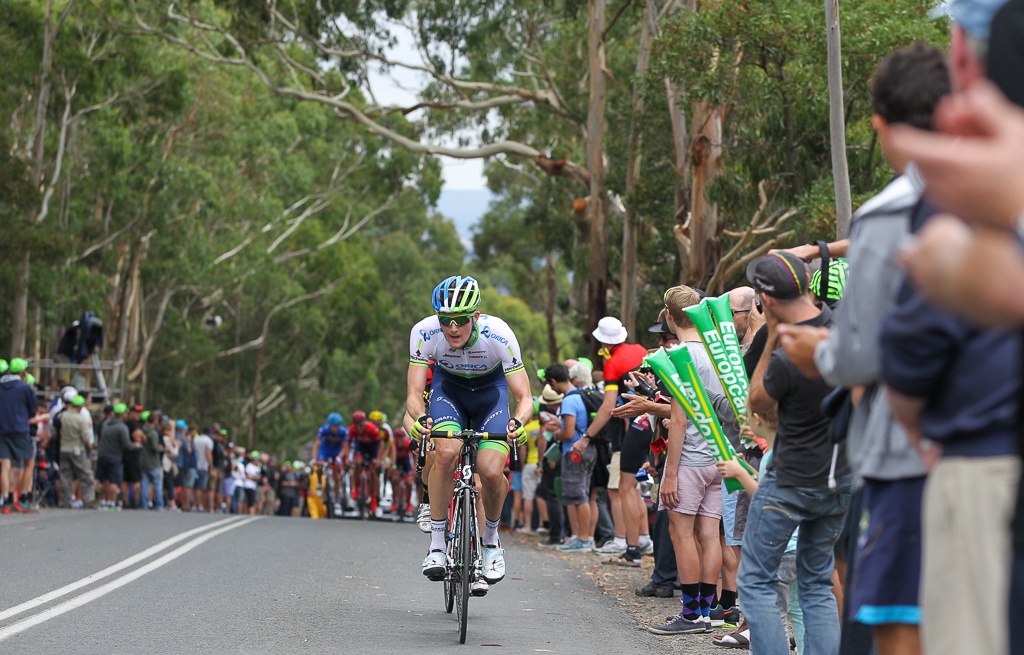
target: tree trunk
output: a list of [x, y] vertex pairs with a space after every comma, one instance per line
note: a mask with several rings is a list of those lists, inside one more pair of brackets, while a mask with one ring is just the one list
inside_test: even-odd
[[266, 345], [266, 339], [258, 350], [252, 393], [251, 410], [248, 423], [248, 448], [251, 452], [255, 447], [255, 442], [256, 426], [258, 418], [258, 410], [260, 394], [261, 373]]
[[125, 387], [128, 377], [124, 374], [126, 366], [127, 345], [139, 278], [139, 270], [144, 246], [140, 242], [133, 257], [131, 266], [125, 278], [125, 286], [117, 323], [118, 328], [115, 357], [111, 378], [111, 384], [116, 388], [120, 388], [122, 397], [126, 398], [127, 389]]
[[587, 167], [590, 175], [589, 196], [588, 202], [590, 226], [588, 277], [588, 334], [595, 329], [599, 320], [605, 316], [607, 307], [608, 267], [607, 261], [608, 247], [608, 218], [604, 194], [603, 173], [603, 138], [606, 100], [604, 31], [605, 27], [605, 0], [589, 0], [588, 10], [589, 26], [588, 50], [589, 54], [589, 96], [587, 130]]
[[690, 204], [691, 210], [690, 228], [691, 252], [687, 284], [703, 287], [709, 279], [717, 262], [717, 227], [718, 219], [717, 206], [706, 199], [707, 189], [713, 181], [717, 171], [717, 160], [721, 145], [721, 115], [717, 108], [706, 102], [697, 102], [693, 109], [693, 139], [690, 144], [689, 157], [691, 164]]
[[10, 352], [12, 356], [20, 356], [25, 346], [27, 322], [27, 305], [30, 264], [30, 253], [29, 249], [23, 249], [17, 261], [14, 295], [12, 313], [12, 330]]
[[[42, 186], [45, 167], [45, 138], [46, 116], [51, 88], [51, 75], [53, 44], [60, 21], [55, 26], [53, 12], [53, 0], [47, 0], [42, 57], [40, 69], [39, 89], [37, 94], [32, 139], [32, 183]], [[15, 356], [24, 351], [27, 331], [27, 304], [30, 267], [30, 253], [26, 248], [18, 260], [11, 317], [12, 321], [11, 355]], [[32, 207], [27, 218], [32, 223], [36, 218], [36, 209]]]
[[845, 239], [849, 231], [852, 210], [850, 185], [846, 151], [841, 52], [841, 43], [839, 9], [839, 0], [825, 0], [825, 9], [827, 29], [829, 102], [830, 106], [830, 141], [836, 205], [836, 238]]
[[547, 327], [547, 334], [549, 361], [554, 362], [559, 361], [558, 352], [558, 346], [555, 325], [555, 315], [557, 291], [557, 287], [554, 252], [549, 252], [547, 256], [547, 294], [545, 300], [545, 315]]
[[670, 80], [665, 80], [668, 107], [672, 129], [673, 149], [675, 162], [674, 169], [674, 199], [675, 239], [680, 270], [680, 283], [684, 283], [689, 272], [691, 256], [691, 242], [684, 229], [690, 215], [689, 195], [686, 190], [689, 179], [690, 161], [688, 155], [689, 145], [689, 133], [686, 120], [686, 115], [681, 103], [683, 93], [681, 88]]
[[630, 335], [636, 335], [637, 270], [637, 241], [639, 229], [638, 218], [635, 214], [631, 194], [635, 191], [642, 158], [642, 125], [645, 106], [640, 89], [640, 85], [648, 70], [653, 37], [656, 30], [657, 10], [655, 0], [646, 0], [645, 9], [637, 58], [636, 73], [637, 78], [633, 90], [633, 112], [630, 128], [625, 188], [626, 194], [626, 203], [623, 221], [623, 255], [621, 279], [621, 320]]

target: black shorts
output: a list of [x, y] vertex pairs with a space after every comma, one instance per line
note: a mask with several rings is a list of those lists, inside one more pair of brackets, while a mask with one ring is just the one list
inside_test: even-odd
[[240, 503], [243, 502], [250, 506], [254, 506], [257, 502], [257, 489], [253, 489], [235, 486], [234, 497], [236, 501]]
[[610, 480], [609, 467], [611, 461], [612, 453], [610, 445], [606, 442], [599, 441], [593, 445], [597, 448], [597, 455], [591, 479], [591, 490], [605, 488], [607, 488]]
[[123, 464], [121, 459], [116, 457], [100, 455], [97, 460], [96, 481], [111, 483], [117, 485], [121, 484], [123, 480]]
[[142, 478], [142, 474], [140, 458], [140, 453], [137, 451], [125, 454], [123, 461], [124, 482], [131, 483], [141, 482]]
[[634, 476], [647, 460], [647, 456], [650, 450], [650, 446], [654, 432], [633, 426], [625, 434], [623, 439], [620, 457], [620, 471], [626, 475]]

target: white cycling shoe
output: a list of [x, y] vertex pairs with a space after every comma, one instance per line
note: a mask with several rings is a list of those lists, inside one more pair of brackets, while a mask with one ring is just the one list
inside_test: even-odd
[[485, 597], [489, 589], [488, 583], [483, 578], [478, 578], [471, 583], [471, 595], [475, 597]]
[[423, 561], [422, 566], [422, 574], [430, 580], [436, 582], [443, 581], [446, 573], [446, 556], [444, 552], [440, 551], [430, 551]]
[[503, 549], [498, 547], [483, 547], [483, 553], [482, 574], [483, 578], [488, 584], [493, 585], [501, 581], [505, 576], [505, 561], [503, 555]]
[[421, 503], [418, 512], [416, 520], [419, 528], [424, 534], [431, 534], [431, 524], [430, 505], [427, 503]]

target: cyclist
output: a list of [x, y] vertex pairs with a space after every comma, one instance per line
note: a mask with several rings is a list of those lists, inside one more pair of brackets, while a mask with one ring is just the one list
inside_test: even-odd
[[[379, 459], [381, 463], [381, 478], [378, 482], [382, 493], [386, 494], [386, 484], [390, 477], [390, 472], [394, 463], [394, 447], [393, 440], [394, 432], [388, 421], [388, 416], [380, 410], [372, 410], [368, 415], [369, 421], [376, 425], [381, 435]], [[395, 490], [392, 486], [392, 505], [393, 503]], [[385, 494], [384, 501], [388, 500]]]
[[[406, 428], [415, 439], [425, 428], [443, 431], [461, 431], [464, 427], [487, 432], [506, 432], [508, 440], [525, 440], [524, 424], [533, 417], [533, 405], [529, 383], [516, 337], [507, 323], [497, 317], [481, 314], [478, 310], [481, 295], [477, 281], [471, 277], [452, 276], [441, 282], [434, 290], [432, 302], [436, 314], [423, 319], [411, 329]], [[485, 521], [482, 537], [483, 555], [482, 580], [474, 581], [474, 595], [486, 594], [487, 585], [501, 581], [505, 575], [505, 562], [498, 536], [498, 526], [508, 486], [503, 472], [510, 449], [508, 441], [487, 441], [480, 443], [477, 461]], [[454, 474], [462, 444], [456, 440], [435, 440], [434, 460], [428, 482], [433, 501], [431, 505], [431, 540], [428, 553], [422, 564], [422, 573], [432, 581], [442, 581], [445, 575], [445, 518], [453, 494]], [[428, 415], [423, 396], [431, 355], [436, 359]], [[508, 399], [510, 390], [517, 402], [516, 416], [510, 416]]]
[[391, 473], [391, 481], [393, 492], [393, 513], [403, 509], [406, 515], [411, 513], [412, 507], [410, 502], [413, 474], [412, 442], [404, 428], [400, 427], [395, 429], [391, 452], [393, 465]]
[[348, 431], [352, 452], [353, 480], [360, 480], [360, 468], [368, 465], [370, 477], [370, 510], [378, 518], [380, 517], [379, 506], [379, 486], [377, 478], [377, 473], [380, 462], [382, 434], [375, 424], [367, 420], [367, 414], [362, 411], [355, 411], [352, 416], [353, 422]]
[[[327, 416], [327, 421], [318, 431], [314, 450], [317, 454], [317, 461], [325, 463], [330, 467], [335, 489], [341, 489], [342, 467], [347, 459], [350, 448], [347, 429], [343, 425], [344, 420], [341, 414], [337, 412], [332, 412]], [[338, 464], [338, 466], [329, 466], [332, 464]]]

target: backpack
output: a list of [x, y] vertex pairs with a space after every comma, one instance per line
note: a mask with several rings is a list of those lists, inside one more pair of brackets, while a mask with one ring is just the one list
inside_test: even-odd
[[[611, 417], [605, 425], [590, 441], [597, 443], [607, 443], [617, 450], [621, 445], [621, 441], [625, 431], [625, 422], [621, 419]], [[604, 401], [604, 392], [595, 385], [580, 387], [570, 391], [566, 395], [577, 393], [582, 399], [589, 416], [589, 422], [593, 420]]]

